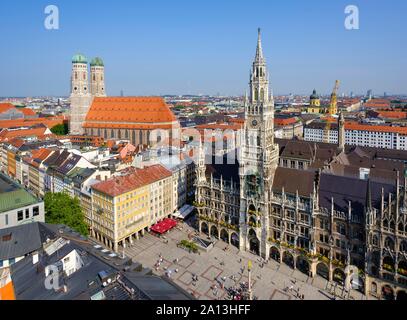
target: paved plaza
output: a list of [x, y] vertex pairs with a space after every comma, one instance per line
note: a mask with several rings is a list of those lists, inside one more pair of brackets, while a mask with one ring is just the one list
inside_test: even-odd
[[[126, 255], [152, 269], [155, 274], [164, 275], [171, 271], [170, 277], [176, 283], [199, 299], [205, 300], [220, 299], [227, 299], [228, 295], [225, 289], [239, 285], [248, 282], [248, 260], [252, 261], [252, 279], [253, 297], [262, 300], [298, 300], [298, 294], [303, 295], [305, 300], [322, 300], [333, 299], [335, 294], [336, 299], [345, 299], [349, 297], [339, 285], [333, 284], [320, 277], [310, 278], [298, 270], [294, 270], [283, 264], [279, 264], [272, 259], [262, 267], [261, 258], [250, 253], [239, 251], [236, 247], [230, 246], [221, 241], [217, 241], [214, 247], [207, 252], [191, 253], [184, 249], [176, 247], [180, 240], [188, 240], [188, 235], [194, 235], [196, 231], [186, 224], [181, 223], [177, 228], [169, 232], [163, 239], [151, 234], [147, 234], [125, 250]], [[353, 290], [350, 298], [357, 300], [364, 299], [363, 295]], [[158, 270], [155, 266], [161, 254], [163, 260]], [[193, 281], [193, 275], [198, 276], [198, 281]], [[222, 289], [220, 284], [226, 288]], [[200, 236], [205, 239], [205, 235]], [[217, 288], [213, 289], [215, 284]]]

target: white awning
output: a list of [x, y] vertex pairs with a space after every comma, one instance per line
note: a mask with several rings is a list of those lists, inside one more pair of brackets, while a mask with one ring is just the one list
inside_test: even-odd
[[185, 219], [188, 215], [192, 213], [195, 208], [194, 206], [186, 205], [183, 206], [183, 207], [172, 214], [175, 217], [181, 219]]

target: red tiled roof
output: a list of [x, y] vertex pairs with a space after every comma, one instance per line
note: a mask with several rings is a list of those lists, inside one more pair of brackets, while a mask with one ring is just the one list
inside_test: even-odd
[[168, 106], [162, 98], [156, 97], [99, 97], [94, 99], [86, 117], [85, 123], [84, 127], [99, 127], [100, 123], [102, 123], [102, 127], [106, 127], [108, 122], [109, 129], [113, 126], [117, 127], [118, 125], [127, 129], [128, 125], [147, 126], [146, 129], [149, 129], [149, 126], [154, 129], [154, 125], [164, 123], [168, 124], [171, 123], [176, 122], [176, 118]]
[[407, 112], [397, 111], [377, 111], [380, 117], [384, 118], [393, 119], [406, 119], [407, 117]]
[[141, 169], [139, 168], [134, 168], [128, 169], [126, 175], [112, 178], [94, 185], [91, 187], [95, 190], [111, 196], [115, 197], [122, 194], [150, 184], [168, 177], [171, 177], [172, 173], [161, 165], [155, 165], [147, 167]]
[[367, 108], [373, 108], [377, 109], [382, 108], [389, 108], [390, 106], [390, 101], [386, 99], [374, 99], [365, 103], [364, 106]]
[[0, 113], [4, 112], [12, 108], [16, 108], [15, 107], [13, 104], [9, 103], [0, 103]]
[[48, 157], [53, 151], [49, 149], [41, 148], [37, 150], [35, 150], [32, 152], [32, 156], [35, 160], [36, 159], [43, 161], [48, 158]]
[[367, 125], [355, 123], [346, 123], [345, 125], [345, 129], [348, 130], [364, 131], [377, 132], [400, 133], [399, 134], [407, 135], [407, 127], [396, 127], [386, 126], [380, 125], [382, 126], [376, 125]]
[[56, 116], [58, 117], [44, 118], [23, 119], [11, 120], [0, 120], [0, 128], [12, 128], [17, 127], [32, 126], [36, 124], [42, 124], [50, 128], [54, 127], [55, 125], [62, 124], [66, 121], [67, 121], [65, 117], [63, 116]]
[[17, 110], [21, 111], [24, 115], [25, 116], [35, 116], [36, 114], [32, 109], [28, 108], [21, 108]]
[[[7, 141], [12, 139], [21, 137], [22, 138], [30, 136], [34, 136], [41, 137], [46, 136], [46, 130], [48, 130], [48, 128], [41, 127], [39, 128], [31, 128], [27, 129], [15, 130], [4, 129], [4, 130], [0, 132], [0, 141]], [[53, 134], [49, 134], [50, 136]]]
[[274, 124], [280, 126], [284, 126], [296, 123], [298, 121], [297, 118], [293, 117], [289, 118], [275, 118], [274, 120]]

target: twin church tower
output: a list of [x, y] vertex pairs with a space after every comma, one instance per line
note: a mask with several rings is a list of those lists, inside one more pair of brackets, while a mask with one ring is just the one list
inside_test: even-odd
[[77, 54], [72, 59], [71, 91], [70, 99], [71, 103], [70, 122], [70, 134], [83, 134], [84, 132], [82, 126], [94, 97], [105, 97], [106, 95], [105, 87], [104, 64], [101, 58], [94, 58], [90, 63], [90, 82], [89, 79], [88, 62], [86, 57], [81, 54]]

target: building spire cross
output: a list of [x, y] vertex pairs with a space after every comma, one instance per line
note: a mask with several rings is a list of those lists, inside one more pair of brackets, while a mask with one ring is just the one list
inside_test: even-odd
[[258, 63], [263, 63], [264, 61], [262, 46], [261, 37], [261, 30], [262, 29], [258, 28], [258, 39], [256, 51], [256, 56], [255, 61]]

